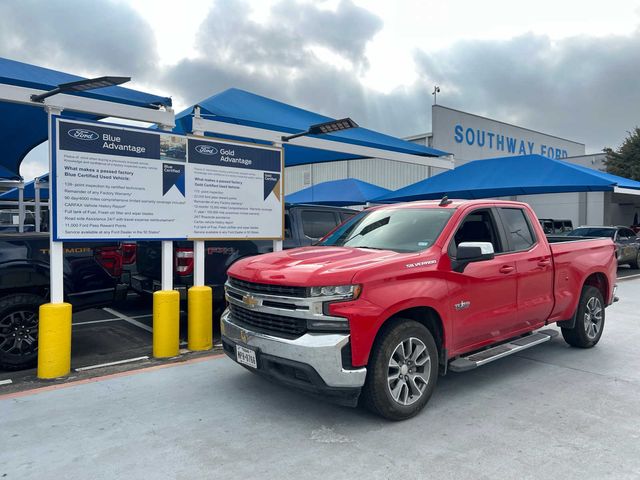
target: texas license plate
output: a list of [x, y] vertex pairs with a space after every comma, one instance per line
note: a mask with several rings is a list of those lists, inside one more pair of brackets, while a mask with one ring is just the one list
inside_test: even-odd
[[245, 347], [236, 344], [236, 358], [238, 363], [248, 366], [252, 368], [257, 368], [257, 359], [255, 351]]

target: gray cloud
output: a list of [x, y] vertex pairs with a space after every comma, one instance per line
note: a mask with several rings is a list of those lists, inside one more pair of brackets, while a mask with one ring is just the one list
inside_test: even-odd
[[127, 4], [112, 1], [90, 2], [82, 0], [22, 0], [0, 2], [0, 56], [77, 73], [93, 72], [142, 76], [147, 75], [154, 69], [158, 59], [153, 31], [147, 22]]
[[[384, 21], [349, 0], [342, 0], [334, 11], [317, 8], [314, 4], [283, 0], [272, 7], [268, 21], [259, 24], [251, 20], [251, 3], [246, 0], [217, 0], [199, 27], [195, 46], [200, 56], [165, 67], [159, 67], [157, 50], [150, 24], [125, 3], [106, 0], [98, 4], [79, 0], [0, 2], [0, 55], [75, 72], [130, 74], [183, 103], [191, 104], [229, 87], [238, 87], [331, 116], [349, 115], [364, 126], [400, 136], [427, 131], [430, 119], [431, 88], [435, 82], [442, 86], [439, 103], [587, 143], [589, 150], [598, 151], [604, 146], [618, 146], [627, 131], [640, 123], [637, 112], [640, 101], [640, 30], [629, 36], [590, 37], [585, 35], [553, 42], [546, 36], [527, 34], [503, 41], [462, 41], [438, 52], [414, 51], [419, 80], [385, 94], [365, 88], [358, 78], [367, 69], [366, 46], [382, 28]], [[348, 66], [339, 68], [316, 54], [315, 46], [345, 60]]]
[[504, 41], [474, 41], [458, 42], [449, 49], [431, 54], [421, 51], [416, 52], [415, 60], [424, 82], [440, 82], [442, 89], [440, 97], [445, 105], [516, 122], [521, 125], [584, 142], [592, 150], [599, 150], [606, 145], [615, 147], [622, 141], [626, 131], [639, 124], [640, 86], [640, 30], [629, 36], [612, 36], [601, 38], [579, 36], [553, 42], [546, 36], [528, 34]]
[[[193, 103], [232, 86], [244, 89], [331, 116], [350, 116], [363, 125], [390, 133], [401, 134], [426, 130], [428, 92], [422, 85], [399, 89], [389, 94], [370, 91], [359, 82], [357, 74], [367, 68], [366, 45], [382, 27], [382, 20], [348, 0], [342, 0], [334, 12], [320, 9], [310, 4], [299, 5], [292, 0], [283, 0], [272, 8], [269, 22], [258, 24], [250, 20], [250, 4], [242, 0], [223, 0], [216, 3], [202, 24], [197, 36], [197, 47], [201, 54], [199, 58], [184, 60], [164, 72], [162, 79], [168, 90], [175, 93], [186, 103]], [[352, 69], [341, 69], [320, 59], [313, 51], [314, 46], [320, 46], [351, 63]], [[425, 99], [424, 103], [416, 102], [419, 98]]]

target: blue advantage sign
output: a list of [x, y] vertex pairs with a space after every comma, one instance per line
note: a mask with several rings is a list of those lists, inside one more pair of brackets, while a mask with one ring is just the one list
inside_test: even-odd
[[280, 149], [236, 143], [223, 142], [156, 131], [88, 122], [73, 121], [55, 117], [51, 138], [54, 143], [52, 190], [52, 205], [54, 215], [53, 240], [123, 240], [140, 239], [171, 240], [203, 238], [222, 239], [243, 239], [252, 238], [281, 239], [283, 232], [282, 157]]

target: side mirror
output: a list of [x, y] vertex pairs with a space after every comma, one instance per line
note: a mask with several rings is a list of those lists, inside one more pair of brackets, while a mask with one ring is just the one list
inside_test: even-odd
[[495, 254], [493, 244], [489, 242], [463, 242], [458, 245], [455, 260], [452, 261], [452, 267], [454, 271], [462, 273], [469, 263], [494, 259]]

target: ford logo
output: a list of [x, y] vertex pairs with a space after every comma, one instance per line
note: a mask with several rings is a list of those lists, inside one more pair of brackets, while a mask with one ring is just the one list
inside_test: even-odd
[[218, 153], [218, 149], [210, 145], [201, 144], [201, 145], [196, 145], [195, 150], [197, 153], [210, 156]]
[[75, 139], [87, 141], [97, 140], [99, 137], [98, 133], [87, 129], [75, 128], [77, 129], [72, 129], [67, 132], [69, 136]]

